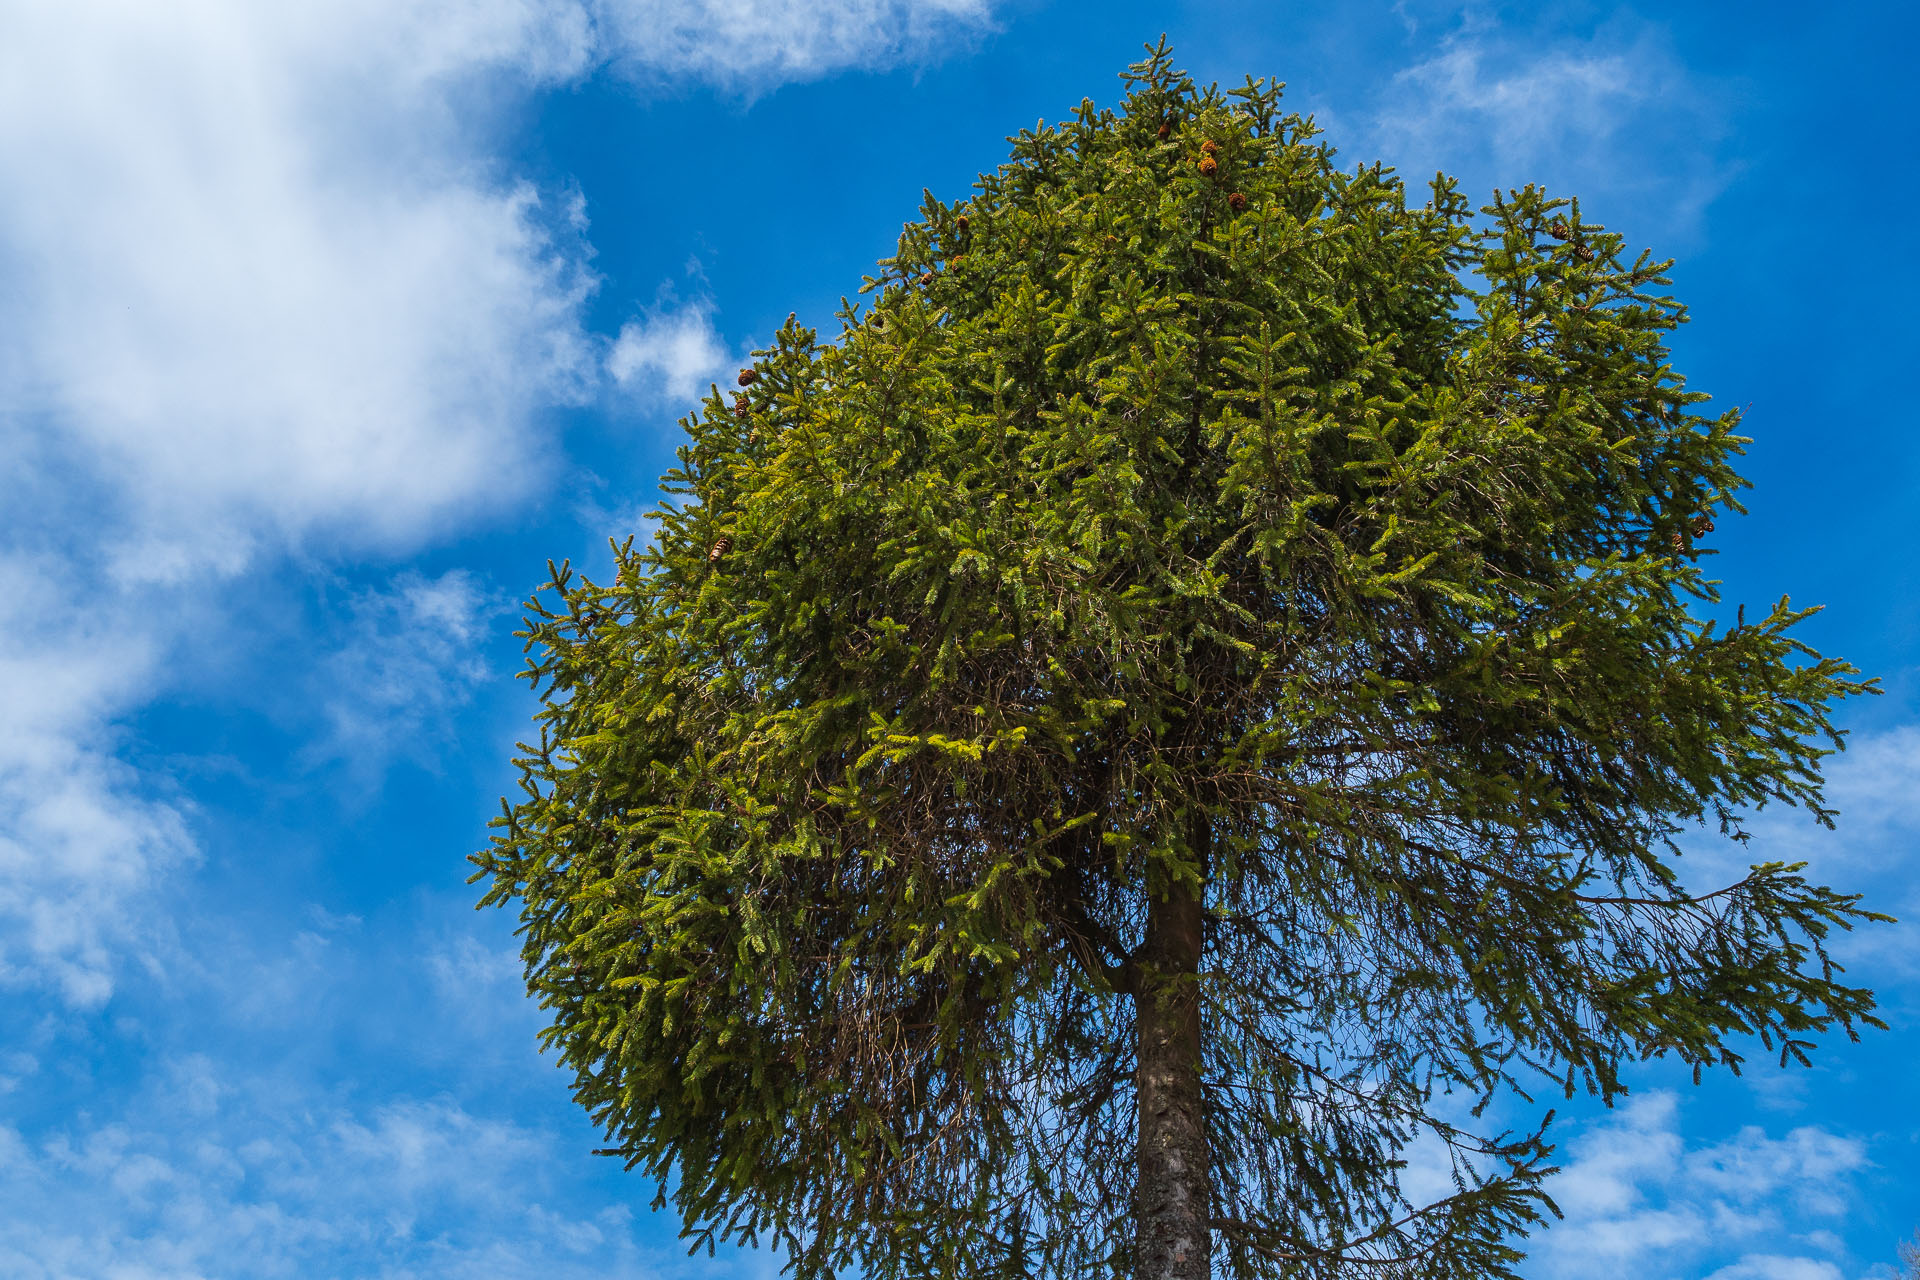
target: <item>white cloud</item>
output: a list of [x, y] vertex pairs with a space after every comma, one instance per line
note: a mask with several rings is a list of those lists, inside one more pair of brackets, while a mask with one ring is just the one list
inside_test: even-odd
[[720, 380], [734, 361], [714, 325], [712, 302], [700, 299], [680, 307], [662, 306], [623, 326], [608, 356], [607, 369], [620, 388], [653, 400], [663, 399], [684, 406], [704, 395], [710, 385]]
[[1888, 729], [1849, 735], [1847, 749], [1825, 759], [1827, 805], [1839, 811], [1834, 833], [1819, 827], [1801, 811], [1778, 809], [1764, 812], [1752, 826], [1754, 850], [1772, 860], [1818, 859], [1825, 866], [1867, 871], [1886, 864], [1885, 846], [1894, 843], [1908, 847], [1920, 832], [1920, 726], [1902, 725]]
[[1865, 1147], [1855, 1139], [1838, 1137], [1814, 1126], [1793, 1128], [1783, 1138], [1773, 1139], [1757, 1127], [1747, 1126], [1731, 1139], [1689, 1154], [1683, 1166], [1694, 1192], [1706, 1192], [1730, 1204], [1760, 1201], [1789, 1189], [1801, 1213], [1840, 1218], [1847, 1210], [1848, 1176], [1866, 1165]]
[[372, 1280], [563, 1280], [769, 1276], [777, 1269], [755, 1254], [687, 1262], [667, 1240], [656, 1242], [619, 1196], [579, 1185], [577, 1170], [594, 1158], [545, 1133], [469, 1111], [447, 1098], [397, 1098], [362, 1109], [346, 1109], [310, 1095], [240, 1089], [205, 1058], [168, 1065], [145, 1092], [141, 1117], [102, 1122], [83, 1119], [36, 1137], [0, 1125], [0, 1187], [9, 1211], [0, 1217], [0, 1273], [17, 1280], [202, 1280], [206, 1277], [362, 1276]]
[[[465, 896], [432, 911], [425, 932], [393, 928], [370, 940], [377, 949], [330, 953], [311, 935], [223, 939], [221, 925], [202, 920], [189, 939], [206, 970], [192, 983], [199, 1006], [186, 1011], [196, 1051], [134, 1055], [111, 1090], [45, 1078], [63, 1067], [57, 1045], [39, 1062], [24, 1054], [0, 1055], [0, 1066], [46, 1097], [0, 1119], [0, 1275], [12, 1280], [191, 1280], [331, 1276], [386, 1280], [774, 1280], [778, 1261], [765, 1254], [733, 1252], [687, 1261], [669, 1218], [644, 1212], [653, 1185], [590, 1153], [600, 1138], [571, 1103], [550, 1059], [533, 1054], [537, 1014], [520, 985], [503, 927], [467, 933], [475, 919]], [[342, 1076], [331, 1057], [343, 1047], [354, 1060], [376, 1044], [386, 1049]], [[143, 1047], [168, 1019], [164, 1012], [130, 1031]], [[334, 930], [359, 923], [310, 910]], [[310, 1074], [317, 1050], [325, 1075]]]
[[97, 1005], [111, 990], [112, 955], [124, 947], [152, 959], [159, 923], [128, 907], [155, 877], [195, 859], [180, 801], [153, 793], [155, 784], [118, 759], [111, 719], [139, 700], [151, 677], [157, 653], [149, 635], [110, 598], [81, 598], [59, 559], [0, 552], [0, 790], [0, 984], [51, 985], [72, 1005]]
[[345, 644], [323, 657], [315, 673], [318, 698], [326, 720], [327, 730], [307, 751], [309, 761], [340, 760], [361, 771], [377, 771], [402, 754], [418, 764], [432, 764], [435, 741], [449, 731], [449, 717], [490, 674], [477, 652], [489, 620], [503, 611], [468, 570], [454, 570], [432, 579], [413, 573], [402, 574], [390, 589], [358, 593], [350, 604]]
[[1493, 190], [1544, 183], [1552, 194], [1583, 196], [1583, 217], [1608, 216], [1630, 235], [1691, 236], [1704, 208], [1737, 172], [1715, 149], [1727, 131], [1717, 96], [1683, 68], [1657, 27], [1612, 24], [1582, 39], [1468, 23], [1434, 43], [1428, 55], [1397, 73], [1381, 94], [1369, 121], [1356, 130], [1369, 150], [1397, 166], [1417, 186], [1439, 168], [1460, 177], [1469, 197], [1483, 201]]
[[1775, 805], [1749, 815], [1741, 824], [1751, 838], [1743, 845], [1715, 837], [1690, 840], [1678, 867], [1686, 884], [1694, 888], [1718, 887], [1742, 876], [1752, 864], [1763, 862], [1807, 863], [1804, 875], [1814, 882], [1863, 896], [1862, 907], [1897, 916], [1899, 924], [1865, 924], [1830, 938], [1831, 949], [1847, 968], [1847, 980], [1884, 992], [1891, 1002], [1910, 1000], [1904, 981], [1920, 975], [1920, 892], [1906, 854], [1920, 837], [1920, 726], [1900, 725], [1850, 734], [1847, 749], [1824, 759], [1825, 804], [1838, 812], [1833, 830], [1819, 825], [1804, 809]]
[[166, 579], [245, 565], [258, 545], [324, 534], [351, 545], [401, 546], [470, 508], [514, 496], [540, 475], [539, 409], [580, 396], [591, 358], [577, 312], [591, 281], [566, 209], [549, 209], [529, 186], [496, 176], [469, 120], [512, 89], [583, 69], [585, 24], [564, 6], [384, 4], [263, 7], [222, 0], [164, 6], [94, 0], [61, 6], [11, 5], [0, 55], [0, 256], [10, 281], [0, 325], [15, 356], [1, 372], [17, 429], [41, 431], [116, 489], [131, 519], [108, 533], [123, 576]]
[[991, 23], [992, 0], [595, 0], [594, 8], [608, 56], [627, 73], [648, 81], [696, 78], [729, 88], [756, 90], [786, 81], [812, 79], [843, 68], [877, 68], [926, 57], [938, 46]]
[[1843, 1280], [1843, 1273], [1835, 1264], [1823, 1260], [1767, 1254], [1752, 1254], [1744, 1257], [1738, 1262], [1713, 1272], [1707, 1280]]
[[1570, 141], [1591, 146], [1617, 135], [1624, 115], [1656, 90], [1624, 53], [1549, 51], [1528, 62], [1502, 69], [1492, 69], [1490, 51], [1476, 40], [1454, 40], [1435, 56], [1399, 73], [1399, 101], [1384, 114], [1382, 126], [1411, 140], [1438, 140], [1471, 130], [1501, 163], [1522, 166], [1536, 164]]
[[[647, 77], [753, 87], [917, 56], [988, 16], [987, 0], [658, 3], [625, 0], [351, 1], [320, 6], [260, 6], [237, 0], [77, 0], [0, 6], [0, 252], [8, 287], [0, 312], [0, 391], [14, 411], [0, 432], [30, 431], [75, 469], [105, 479], [130, 517], [103, 530], [123, 578], [183, 581], [206, 569], [233, 573], [273, 547], [319, 537], [330, 547], [403, 549], [531, 492], [552, 473], [542, 410], [584, 398], [599, 380], [599, 344], [581, 329], [581, 304], [593, 285], [578, 201], [539, 192], [501, 170], [492, 123], [530, 89], [582, 77], [607, 60]], [[705, 307], [626, 330], [614, 354], [623, 382], [651, 370], [676, 398], [721, 355]]]
[[[164, 688], [168, 670], [202, 660], [185, 619], [212, 577], [238, 575], [296, 547], [316, 559], [400, 553], [485, 520], [557, 474], [547, 411], [599, 392], [607, 342], [584, 331], [581, 306], [594, 285], [582, 201], [517, 180], [496, 154], [505, 119], [533, 90], [579, 79], [611, 60], [645, 79], [704, 80], [751, 92], [788, 79], [924, 56], [937, 40], [985, 20], [986, 1], [652, 4], [614, 0], [342, 0], [324, 5], [259, 5], [240, 0], [77, 0], [55, 5], [0, 0], [0, 461], [16, 504], [0, 529], [0, 572], [10, 587], [0, 618], [0, 982], [50, 983], [82, 1005], [107, 996], [115, 951], [153, 929], [154, 883], [193, 856], [182, 804], [119, 759], [113, 725]], [[428, 728], [472, 680], [464, 605], [445, 578], [438, 597], [415, 588], [360, 610], [370, 634], [332, 659], [372, 697], [333, 703], [324, 753], [370, 746], [377, 729]], [[717, 349], [706, 309], [629, 333], [622, 366], [678, 392]], [[202, 635], [231, 620], [200, 617]]]
[[[549, 217], [528, 187], [494, 177], [467, 121], [485, 116], [484, 74], [522, 85], [582, 68], [585, 27], [516, 3], [464, 9], [369, 4], [273, 8], [205, 1], [175, 5], [90, 3], [0, 6], [0, 317], [0, 453], [23, 508], [1, 533], [0, 662], [9, 692], [0, 703], [0, 977], [54, 987], [76, 1005], [105, 999], [117, 956], [156, 957], [155, 883], [194, 857], [182, 803], [120, 759], [115, 721], [144, 704], [193, 653], [186, 622], [206, 573], [236, 573], [273, 548], [324, 537], [349, 547], [401, 546], [514, 492], [540, 474], [539, 408], [577, 394], [591, 352], [575, 315], [588, 280], [568, 217]], [[422, 696], [388, 689], [384, 710], [406, 713]]]
[[472, 1035], [476, 1043], [503, 1044], [524, 1025], [529, 1043], [541, 1026], [523, 980], [523, 964], [517, 947], [491, 947], [470, 933], [447, 933], [431, 944], [423, 962], [440, 1012]]
[[[1814, 1225], [1819, 1220], [1844, 1221], [1853, 1193], [1851, 1178], [1869, 1165], [1863, 1143], [1813, 1127], [1799, 1127], [1777, 1138], [1752, 1125], [1720, 1142], [1689, 1150], [1680, 1132], [1678, 1099], [1667, 1092], [1635, 1099], [1571, 1144], [1566, 1165], [1548, 1189], [1567, 1216], [1536, 1236], [1529, 1251], [1548, 1280], [1599, 1280], [1625, 1274], [1653, 1276], [1699, 1274], [1694, 1264], [1747, 1244], [1776, 1245], [1796, 1235], [1817, 1251], [1835, 1238]], [[1755, 1254], [1738, 1265], [1756, 1268], [1798, 1266], [1815, 1270], [1727, 1270], [1725, 1280], [1825, 1280], [1820, 1260]]]

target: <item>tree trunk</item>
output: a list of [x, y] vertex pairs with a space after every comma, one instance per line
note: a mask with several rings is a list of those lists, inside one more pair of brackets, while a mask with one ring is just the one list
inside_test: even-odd
[[1201, 1078], [1201, 1037], [1197, 977], [1203, 942], [1202, 905], [1189, 887], [1183, 884], [1170, 887], [1163, 897], [1149, 896], [1146, 941], [1135, 992], [1138, 1033], [1137, 1085], [1139, 1116], [1135, 1202], [1135, 1280], [1210, 1280], [1210, 1173]]

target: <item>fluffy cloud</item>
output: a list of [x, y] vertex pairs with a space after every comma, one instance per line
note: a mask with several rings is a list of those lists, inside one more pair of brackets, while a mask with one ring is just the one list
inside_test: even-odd
[[608, 358], [608, 371], [623, 389], [678, 403], [691, 402], [705, 393], [709, 385], [721, 379], [733, 359], [714, 326], [711, 302], [697, 301], [676, 309], [664, 307], [623, 325]]
[[[489, 125], [530, 89], [581, 76], [605, 60], [651, 75], [756, 85], [903, 58], [987, 15], [981, 0], [648, 4], [519, 0], [260, 7], [227, 0], [156, 6], [125, 0], [85, 0], [71, 5], [7, 7], [0, 56], [0, 250], [10, 289], [0, 308], [1, 377], [15, 425], [50, 437], [74, 465], [104, 475], [140, 518], [117, 536], [123, 574], [165, 578], [246, 564], [258, 544], [323, 534], [335, 541], [395, 548], [525, 492], [545, 474], [541, 410], [586, 396], [598, 374], [597, 344], [580, 327], [580, 305], [593, 284], [579, 202], [536, 190], [500, 171]], [[614, 353], [616, 374], [658, 369], [675, 397], [719, 354], [707, 308], [628, 327]]]
[[[10, 291], [0, 306], [0, 383], [13, 410], [4, 432], [29, 432], [65, 466], [102, 478], [133, 519], [108, 532], [123, 577], [173, 579], [245, 566], [261, 547], [318, 535], [354, 546], [403, 547], [537, 486], [552, 447], [540, 427], [542, 410], [587, 396], [599, 374], [599, 343], [581, 329], [580, 306], [593, 285], [579, 201], [515, 181], [493, 157], [491, 124], [529, 90], [582, 76], [608, 60], [645, 75], [758, 86], [911, 56], [987, 15], [981, 0], [656, 4], [522, 0], [265, 7], [215, 0], [160, 7], [117, 0], [6, 8], [0, 56], [0, 250]], [[676, 398], [720, 355], [707, 308], [630, 326], [614, 349], [614, 371], [627, 381], [652, 371]]]
[[[1748, 1244], [1775, 1247], [1797, 1239], [1817, 1253], [1835, 1241], [1816, 1224], [1843, 1222], [1851, 1193], [1850, 1178], [1869, 1164], [1863, 1143], [1813, 1127], [1800, 1127], [1779, 1138], [1750, 1126], [1722, 1142], [1689, 1149], [1681, 1133], [1678, 1101], [1673, 1094], [1656, 1093], [1635, 1100], [1572, 1143], [1567, 1164], [1548, 1189], [1567, 1216], [1537, 1236], [1530, 1251], [1542, 1276], [1555, 1280], [1594, 1280], [1621, 1275], [1699, 1274], [1693, 1264]], [[1722, 1274], [1725, 1280], [1824, 1280], [1832, 1263], [1815, 1257], [1753, 1254]]]
[[[257, 5], [238, 0], [81, 0], [50, 6], [0, 0], [0, 400], [0, 457], [14, 502], [0, 540], [0, 668], [10, 691], [0, 706], [0, 982], [52, 985], [78, 1005], [105, 999], [115, 958], [161, 927], [142, 913], [156, 880], [194, 857], [182, 802], [121, 760], [115, 726], [163, 689], [168, 669], [205, 660], [191, 646], [230, 619], [183, 620], [212, 580], [260, 570], [291, 550], [307, 564], [400, 554], [464, 530], [536, 492], [558, 472], [552, 410], [602, 393], [609, 341], [585, 330], [582, 307], [595, 285], [582, 201], [517, 179], [497, 154], [504, 126], [533, 91], [580, 79], [611, 62], [643, 80], [704, 80], [748, 93], [796, 77], [914, 57], [985, 16], [985, 0], [642, 4], [634, 0], [343, 0], [325, 5]], [[330, 705], [319, 757], [379, 754], [382, 731], [428, 728], [472, 683], [464, 582], [449, 577], [348, 606], [365, 635], [325, 660], [373, 697]], [[706, 309], [631, 326], [611, 348], [627, 391], [678, 395], [720, 349]]]
[[509, 88], [577, 72], [585, 63], [584, 24], [533, 6], [346, 5], [309, 9], [210, 2], [162, 7], [97, 0], [68, 6], [14, 6], [0, 48], [0, 177], [13, 195], [0, 203], [0, 256], [11, 284], [0, 322], [14, 359], [4, 371], [14, 429], [43, 433], [70, 464], [106, 479], [132, 519], [109, 534], [122, 577], [170, 578], [245, 565], [257, 545], [323, 532], [349, 543], [398, 546], [473, 505], [510, 497], [539, 475], [538, 410], [580, 395], [591, 361], [577, 311], [589, 286], [575, 212], [491, 172], [463, 105], [494, 103]]

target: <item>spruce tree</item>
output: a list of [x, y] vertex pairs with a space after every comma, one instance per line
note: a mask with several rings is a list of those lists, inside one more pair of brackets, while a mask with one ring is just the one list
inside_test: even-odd
[[[611, 583], [556, 569], [524, 632], [543, 704], [523, 786], [478, 862], [487, 903], [518, 906], [529, 987], [552, 1017], [545, 1033], [614, 1154], [656, 1180], [695, 1243], [771, 1240], [812, 1277], [1475, 1277], [1512, 1275], [1519, 1239], [1552, 1212], [1544, 1122], [1505, 1132], [1474, 1117], [1556, 1091], [1618, 1098], [1641, 1059], [1736, 1069], [1753, 1048], [1802, 1061], [1817, 1032], [1874, 1022], [1870, 993], [1843, 985], [1823, 940], [1872, 913], [1774, 861], [1727, 885], [1686, 886], [1676, 841], [1745, 840], [1740, 817], [1767, 803], [1803, 806], [1822, 823], [1821, 759], [1840, 746], [1830, 709], [1871, 682], [1799, 642], [1789, 602], [1728, 620], [1702, 564], [1716, 517], [1739, 510], [1737, 414], [1700, 415], [1664, 344], [1684, 316], [1659, 263], [1532, 186], [1477, 210], [1441, 175], [1420, 202], [1383, 166], [1345, 168], [1263, 80], [1225, 94], [1174, 71], [1164, 42], [1129, 72], [1124, 102], [1016, 136], [1009, 161], [957, 204], [931, 198], [829, 342], [795, 321], [692, 417], [651, 545], [620, 544]], [[1423, 1204], [1401, 1185], [1406, 1161], [1451, 1174], [1451, 1194]]]

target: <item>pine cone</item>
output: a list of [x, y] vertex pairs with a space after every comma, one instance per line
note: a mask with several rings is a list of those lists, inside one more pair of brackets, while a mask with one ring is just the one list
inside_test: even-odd
[[1169, 136], [1170, 128], [1169, 123], [1163, 122], [1157, 127], [1156, 136], [1160, 139], [1164, 140]]
[[1571, 234], [1568, 224], [1563, 220], [1555, 220], [1548, 228], [1548, 233], [1556, 239], [1563, 241], [1567, 240]]
[[1209, 177], [1215, 176], [1218, 171], [1218, 164], [1212, 155], [1203, 155], [1198, 163], [1199, 172], [1204, 176]]
[[970, 228], [970, 220], [968, 215], [962, 214], [956, 218], [955, 223], [957, 230], [964, 234], [968, 232]]
[[925, 287], [931, 284], [934, 279], [934, 273], [930, 271], [921, 274], [918, 278], [918, 283], [921, 287]]
[[1203, 153], [1210, 156], [1216, 155], [1219, 150], [1219, 146], [1218, 142], [1212, 139], [1207, 139], [1202, 144], [1201, 149]]
[[1229, 207], [1232, 211], [1237, 213], [1242, 211], [1246, 208], [1247, 200], [1244, 194], [1240, 192], [1233, 192], [1228, 196], [1227, 201]]
[[1711, 518], [1703, 514], [1695, 518], [1691, 531], [1694, 537], [1698, 538], [1706, 536], [1714, 530], [1715, 524]]
[[750, 386], [758, 380], [759, 375], [756, 370], [749, 368], [740, 371], [737, 378], [738, 385], [745, 387]]
[[733, 545], [733, 538], [723, 535], [716, 540], [710, 549], [708, 557], [709, 563], [715, 563], [731, 550]]
[[736, 416], [743, 417], [749, 416], [749, 403], [746, 396], [737, 394], [734, 399], [732, 409]]
[[1573, 249], [1573, 256], [1582, 263], [1589, 263], [1593, 261], [1595, 256], [1594, 251], [1589, 247], [1583, 244], [1576, 244]]

